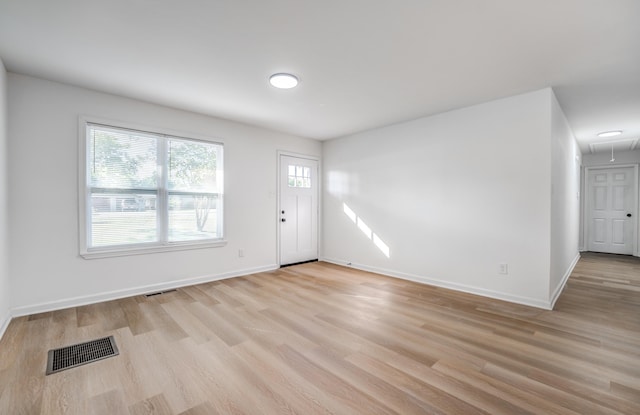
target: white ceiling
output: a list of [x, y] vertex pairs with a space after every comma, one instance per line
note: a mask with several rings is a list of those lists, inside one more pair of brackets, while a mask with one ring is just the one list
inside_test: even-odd
[[[0, 0], [0, 56], [9, 70], [243, 122], [311, 138], [326, 139], [550, 86], [554, 88], [584, 153], [590, 151], [590, 144], [605, 141], [595, 135], [602, 130], [624, 129], [624, 134], [611, 140], [640, 138], [640, 0], [159, 0]], [[267, 81], [270, 74], [285, 71], [298, 75], [302, 83], [293, 90], [275, 90]]]

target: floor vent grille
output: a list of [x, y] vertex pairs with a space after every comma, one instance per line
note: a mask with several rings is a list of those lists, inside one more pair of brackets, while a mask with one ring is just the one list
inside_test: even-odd
[[107, 337], [78, 344], [57, 349], [49, 350], [48, 356], [46, 376], [54, 373], [96, 361], [118, 355], [119, 352], [113, 336]]
[[169, 293], [177, 291], [176, 289], [171, 289], [169, 290], [168, 290], [156, 292], [145, 294], [146, 297], [150, 297], [160, 295], [167, 293]]

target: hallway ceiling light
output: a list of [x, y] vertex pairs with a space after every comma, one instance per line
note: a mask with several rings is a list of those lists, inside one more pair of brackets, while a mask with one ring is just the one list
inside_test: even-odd
[[609, 131], [598, 133], [598, 137], [612, 137], [617, 136], [622, 134], [622, 131], [620, 130], [616, 130], [614, 131]]
[[292, 74], [284, 73], [277, 73], [270, 76], [269, 81], [271, 85], [277, 88], [282, 89], [290, 89], [295, 87], [298, 83], [298, 78]]

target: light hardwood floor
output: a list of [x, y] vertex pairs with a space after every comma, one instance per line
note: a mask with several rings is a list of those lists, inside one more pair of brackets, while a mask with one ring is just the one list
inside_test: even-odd
[[[141, 296], [14, 319], [0, 343], [0, 414], [8, 414], [356, 414], [640, 414], [640, 258], [584, 254], [553, 311], [546, 311], [367, 273], [323, 263], [311, 263], [270, 272], [179, 289], [172, 293], [148, 298]], [[121, 355], [45, 377], [47, 350], [114, 334]]]

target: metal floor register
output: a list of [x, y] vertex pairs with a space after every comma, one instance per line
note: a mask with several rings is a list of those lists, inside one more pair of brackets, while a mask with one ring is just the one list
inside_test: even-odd
[[57, 349], [53, 349], [48, 352], [48, 357], [46, 375], [48, 375], [89, 363], [118, 355], [119, 352], [113, 336], [107, 337], [78, 344]]

